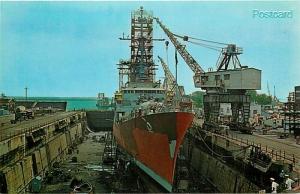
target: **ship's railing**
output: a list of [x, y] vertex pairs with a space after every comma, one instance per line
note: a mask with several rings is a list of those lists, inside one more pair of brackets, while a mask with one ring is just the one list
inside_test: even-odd
[[228, 134], [228, 138], [237, 142], [241, 145], [248, 145], [250, 146], [259, 148], [260, 150], [268, 155], [275, 161], [280, 161], [287, 162], [293, 164], [294, 167], [298, 160], [297, 158], [296, 160], [295, 154], [289, 154], [284, 150], [278, 149], [280, 150], [271, 147], [267, 145], [263, 145], [260, 143], [255, 143], [252, 141], [250, 141], [247, 139], [240, 138], [231, 134]]
[[[127, 121], [133, 118], [141, 117], [157, 113], [176, 112], [193, 112], [191, 107], [192, 106], [188, 107], [177, 106], [172, 103], [173, 104], [167, 104], [160, 102], [153, 102], [153, 103], [145, 105], [146, 104], [141, 104], [140, 106], [136, 106], [131, 112], [124, 113], [126, 114], [124, 115], [117, 120], [122, 122]], [[130, 102], [129, 100], [128, 103]]]
[[[214, 133], [206, 130], [200, 129], [197, 130], [202, 131], [209, 134], [213, 136], [219, 137], [227, 140], [241, 146], [250, 146], [259, 148], [261, 151], [269, 156], [275, 161], [281, 161], [289, 163], [293, 165], [294, 167], [300, 160], [300, 159], [295, 156], [295, 154], [290, 154], [286, 153], [286, 151], [280, 149], [276, 149], [271, 147], [267, 145], [263, 145], [260, 143], [256, 143], [248, 139], [244, 139], [237, 136], [238, 135], [228, 134], [226, 135]], [[194, 135], [197, 139], [197, 134], [195, 134]]]
[[130, 113], [132, 114], [128, 114], [123, 116], [118, 120], [123, 122], [126, 121], [127, 121], [131, 119], [145, 116], [158, 113], [162, 113], [175, 112], [193, 112], [191, 111], [184, 111], [176, 109], [172, 109], [164, 108], [165, 109], [161, 109], [153, 112], [149, 111], [145, 111], [145, 110], [144, 108], [141, 112], [137, 111], [134, 111]]

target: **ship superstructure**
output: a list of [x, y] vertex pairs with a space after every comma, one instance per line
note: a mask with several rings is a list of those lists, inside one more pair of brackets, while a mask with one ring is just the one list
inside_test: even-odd
[[160, 82], [155, 81], [155, 65], [153, 61], [153, 40], [160, 40], [158, 39], [153, 39], [153, 17], [151, 12], [145, 11], [142, 7], [138, 10], [131, 13], [131, 36], [126, 38], [123, 36], [120, 40], [130, 40], [131, 53], [129, 61], [122, 60], [119, 64], [119, 75], [120, 79], [119, 86], [119, 90], [115, 95], [116, 108], [115, 115], [113, 132], [118, 144], [132, 156], [135, 162], [139, 167], [168, 191], [172, 191], [172, 187], [177, 155], [180, 146], [185, 134], [193, 119], [194, 115], [189, 111], [180, 110], [180, 107], [169, 106], [166, 102], [166, 91]]

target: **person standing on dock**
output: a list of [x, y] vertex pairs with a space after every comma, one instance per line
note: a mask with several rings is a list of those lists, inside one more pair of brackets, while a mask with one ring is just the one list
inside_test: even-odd
[[286, 177], [286, 181], [285, 182], [287, 190], [286, 188], [286, 190], [291, 191], [292, 189], [292, 185], [295, 181], [289, 178], [289, 175], [285, 175]]
[[274, 178], [270, 178], [271, 182], [272, 182], [271, 187], [272, 192], [270, 193], [277, 193], [277, 188], [279, 185], [280, 184], [276, 183]]
[[283, 183], [285, 178], [285, 174], [284, 170], [281, 170], [280, 174], [279, 175], [280, 178], [279, 183]]

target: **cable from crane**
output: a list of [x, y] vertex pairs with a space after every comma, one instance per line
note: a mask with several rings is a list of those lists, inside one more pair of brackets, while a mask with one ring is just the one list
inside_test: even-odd
[[185, 41], [188, 41], [188, 39], [198, 40], [200, 41], [212, 43], [217, 44], [223, 45], [227, 46], [231, 44], [227, 43], [225, 43], [214, 41], [204, 39], [196, 38], [188, 36], [183, 36], [172, 33], [173, 35], [182, 39]]
[[168, 49], [169, 41], [165, 41], [166, 49], [166, 58], [167, 64], [169, 64], [168, 57]]
[[222, 52], [220, 52], [218, 59], [216, 62], [216, 66], [218, 69], [218, 66], [222, 56]]
[[220, 52], [222, 51], [223, 47], [213, 46], [207, 44], [191, 41], [187, 41], [187, 42], [201, 46], [206, 48], [214, 50]]
[[177, 70], [178, 64], [177, 51], [175, 48], [175, 74], [176, 72], [175, 77], [175, 81], [177, 85], [177, 80], [178, 70], [177, 72], [178, 68]]
[[203, 43], [192, 41], [188, 40], [190, 39], [199, 40], [203, 41], [217, 44], [228, 45], [228, 44], [212, 41], [207, 40], [203, 39], [199, 39], [186, 36], [183, 36], [172, 33], [175, 36], [182, 39], [187, 42], [197, 45], [210, 49], [220, 52], [222, 51], [223, 47], [211, 45]]
[[225, 43], [213, 41], [209, 40], [196, 38], [190, 37], [187, 38], [201, 41], [213, 43], [227, 46], [229, 45], [229, 43]]

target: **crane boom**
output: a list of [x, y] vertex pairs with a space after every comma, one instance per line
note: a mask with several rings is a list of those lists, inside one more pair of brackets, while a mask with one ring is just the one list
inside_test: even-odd
[[167, 80], [167, 86], [168, 90], [172, 90], [174, 88], [174, 84], [176, 84], [176, 82], [175, 78], [171, 72], [168, 66], [160, 56], [158, 56], [159, 59], [162, 65], [165, 75], [165, 76]]
[[191, 107], [191, 102], [189, 98], [185, 96], [184, 88], [183, 86], [179, 86], [174, 76], [170, 70], [168, 66], [160, 56], [158, 56], [164, 71], [166, 84], [166, 101], [176, 107], [182, 108], [187, 107]]
[[194, 58], [189, 54], [185, 48], [185, 46], [181, 44], [170, 30], [160, 22], [158, 18], [154, 18], [156, 21], [160, 26], [169, 38], [175, 47], [176, 49], [180, 54], [184, 60], [194, 73], [194, 74], [198, 76], [202, 73], [204, 73], [204, 71]]
[[[184, 46], [176, 38], [180, 38], [184, 40], [195, 44], [196, 42], [189, 41], [188, 38], [196, 40], [196, 38], [193, 38], [185, 36], [180, 36], [173, 33], [165, 26], [160, 22], [158, 18], [154, 18], [159, 25], [187, 64], [194, 73], [194, 84], [196, 88], [200, 88], [206, 91], [203, 100], [204, 107], [205, 123], [218, 123], [222, 116], [220, 113], [220, 108], [222, 103], [230, 103], [232, 111], [232, 117], [231, 122], [236, 123], [242, 123], [244, 127], [249, 122], [250, 108], [250, 96], [245, 92], [248, 90], [256, 90], [261, 88], [261, 70], [253, 68], [248, 68], [248, 66], [242, 66], [238, 58], [238, 55], [242, 54], [242, 48], [238, 47], [234, 44], [228, 44], [205, 40], [203, 39], [198, 39], [199, 40], [216, 44], [226, 45], [226, 47], [221, 49], [221, 54], [217, 62], [218, 66], [216, 71], [210, 70], [212, 71], [205, 72], [192, 56], [189, 53]], [[198, 42], [199, 45], [216, 50], [217, 46], [212, 46]]]

